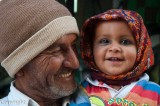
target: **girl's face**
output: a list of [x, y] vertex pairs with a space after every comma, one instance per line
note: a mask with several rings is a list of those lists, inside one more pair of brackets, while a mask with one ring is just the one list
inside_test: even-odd
[[95, 32], [95, 36], [93, 44], [93, 53], [95, 62], [98, 68], [103, 72], [108, 75], [117, 75], [125, 73], [132, 70], [133, 67], [135, 63], [137, 51], [136, 47], [136, 43], [132, 33], [129, 27], [125, 22], [121, 21], [111, 21], [107, 22], [104, 22], [99, 24], [96, 29]]

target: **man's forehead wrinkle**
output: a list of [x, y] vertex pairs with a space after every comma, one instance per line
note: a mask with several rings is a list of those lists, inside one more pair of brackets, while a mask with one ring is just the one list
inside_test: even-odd
[[[52, 48], [53, 46], [53, 48], [61, 45], [62, 46], [66, 46], [66, 41], [65, 43], [66, 39], [64, 42], [59, 42], [60, 39], [58, 40], [50, 46], [49, 45], [49, 49], [51, 47]], [[76, 36], [76, 38], [70, 43], [72, 44], [78, 41], [78, 36]], [[68, 34], [68, 36], [69, 36], [69, 35]]]

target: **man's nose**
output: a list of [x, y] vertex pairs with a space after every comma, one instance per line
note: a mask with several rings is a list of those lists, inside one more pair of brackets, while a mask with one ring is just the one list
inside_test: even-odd
[[66, 54], [64, 62], [65, 67], [73, 68], [74, 69], [78, 69], [79, 67], [79, 62], [77, 57], [76, 54], [72, 48], [70, 48], [70, 49]]
[[123, 51], [122, 50], [121, 46], [119, 45], [120, 44], [115, 43], [111, 44], [109, 48], [109, 52], [115, 52], [113, 53], [119, 52]]

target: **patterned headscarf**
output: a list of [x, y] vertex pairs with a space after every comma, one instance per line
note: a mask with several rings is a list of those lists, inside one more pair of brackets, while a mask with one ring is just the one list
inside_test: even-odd
[[[82, 28], [81, 33], [81, 55], [83, 59], [85, 64], [87, 65], [90, 70], [92, 78], [99, 80], [108, 84], [117, 85], [125, 85], [131, 83], [131, 82], [136, 80], [150, 67], [154, 64], [154, 57], [153, 53], [150, 39], [146, 28], [143, 21], [142, 17], [137, 13], [133, 11], [127, 10], [117, 9], [113, 9], [105, 12], [92, 17], [86, 20]], [[119, 19], [126, 21], [130, 28], [133, 33], [134, 37], [136, 41], [137, 49], [137, 55], [135, 64], [133, 70], [132, 70], [125, 74], [122, 74], [115, 76], [106, 75], [106, 74], [99, 70], [98, 69], [94, 61], [93, 50], [93, 41], [94, 33], [96, 26], [98, 22], [103, 20], [104, 21], [118, 20]]]

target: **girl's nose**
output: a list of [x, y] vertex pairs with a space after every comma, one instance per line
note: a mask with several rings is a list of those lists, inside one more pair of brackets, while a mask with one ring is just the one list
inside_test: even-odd
[[118, 44], [111, 44], [109, 48], [109, 52], [115, 52], [113, 53], [119, 52], [123, 51], [122, 50], [121, 46]]

